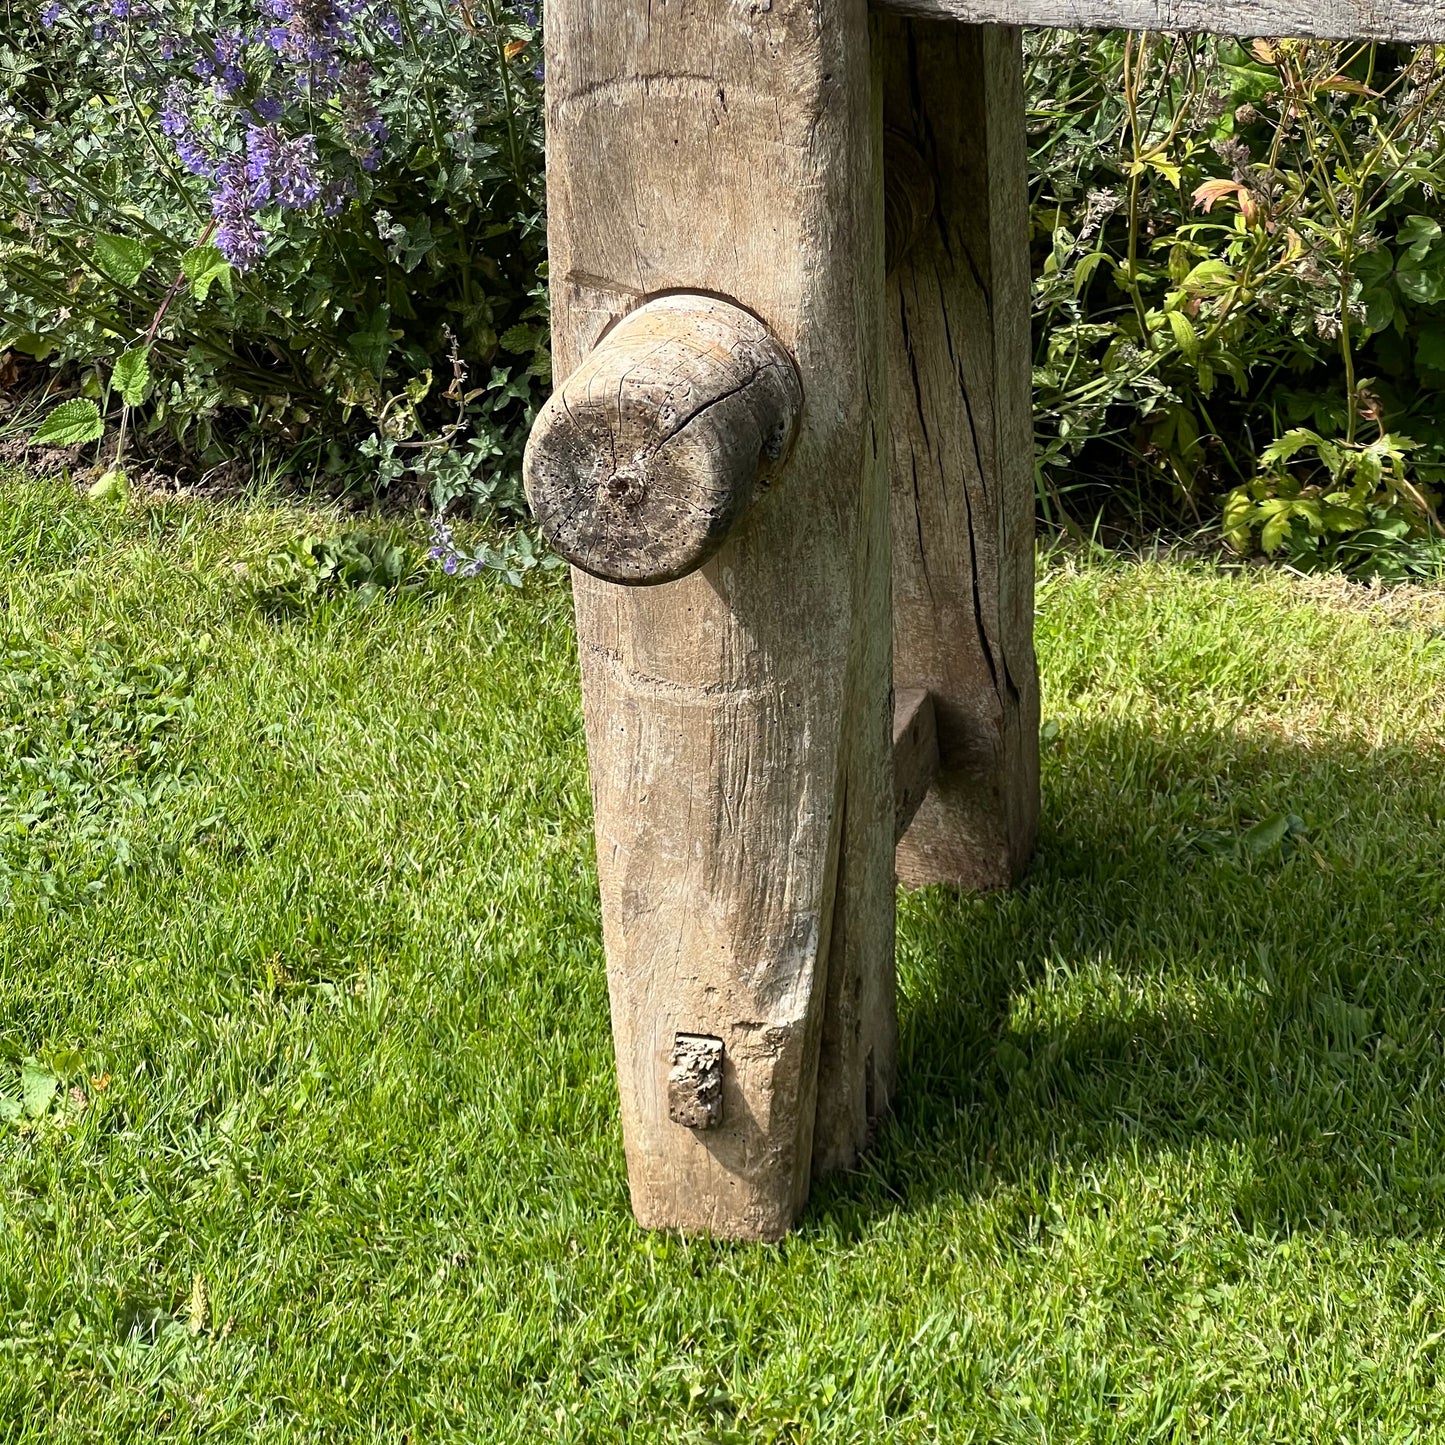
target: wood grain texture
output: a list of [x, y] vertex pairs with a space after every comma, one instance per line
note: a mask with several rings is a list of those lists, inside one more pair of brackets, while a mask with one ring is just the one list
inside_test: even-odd
[[893, 553], [895, 686], [931, 692], [937, 713], [941, 772], [897, 851], [898, 877], [907, 887], [941, 882], [975, 890], [1008, 886], [1023, 873], [1032, 851], [1038, 820], [1038, 695], [1033, 643], [1033, 447], [1029, 355], [1029, 288], [1020, 35], [1017, 30], [886, 17], [881, 22], [886, 125], [908, 136], [930, 167], [937, 199], [932, 224], [887, 282]]
[[1119, 27], [1138, 30], [1203, 31], [1228, 35], [1445, 42], [1445, 9], [1438, 0], [876, 0], [880, 7], [900, 14], [961, 22], [1082, 29]]
[[906, 257], [931, 222], [935, 203], [933, 179], [927, 164], [909, 139], [889, 129], [884, 136], [884, 174], [885, 250], [886, 268], [891, 273]]
[[653, 300], [622, 320], [555, 391], [534, 423], [523, 464], [526, 493], [536, 519], [553, 547], [576, 566], [606, 580], [632, 585], [653, 585], [686, 576], [713, 555], [759, 492], [780, 469], [793, 440], [803, 397], [796, 369], [787, 353], [756, 317], [718, 298], [681, 294]]
[[922, 689], [909, 689], [896, 694], [893, 734], [894, 824], [895, 843], [901, 840], [938, 775], [939, 759], [936, 716], [931, 695]]
[[[825, 1003], [834, 980], [892, 977], [886, 479], [883, 457], [881, 134], [864, 0], [695, 3], [691, 0], [551, 0], [547, 7], [549, 235], [555, 353], [560, 375], [576, 370], [610, 324], [656, 294], [686, 289], [724, 296], [763, 319], [797, 362], [805, 399], [797, 440], [783, 475], [701, 570], [661, 588], [627, 588], [573, 574], [623, 1132], [634, 1208], [642, 1224], [766, 1240], [791, 1227], [809, 1187]], [[667, 1078], [676, 1034], [712, 1036], [725, 1043], [722, 1122], [695, 1132], [668, 1119]], [[835, 1048], [829, 1070], [857, 1056]]]

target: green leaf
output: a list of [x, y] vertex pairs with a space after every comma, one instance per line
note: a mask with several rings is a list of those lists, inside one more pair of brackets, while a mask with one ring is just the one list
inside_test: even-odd
[[392, 343], [389, 327], [390, 312], [388, 307], [383, 306], [376, 309], [368, 329], [352, 333], [347, 339], [348, 349], [359, 365], [379, 379], [383, 375]]
[[1354, 265], [1355, 275], [1366, 288], [1385, 285], [1394, 268], [1394, 259], [1386, 247], [1377, 251], [1364, 253], [1356, 258]]
[[1321, 460], [1328, 469], [1332, 477], [1339, 478], [1345, 467], [1347, 454], [1339, 445], [1321, 438], [1315, 447]]
[[22, 1101], [6, 1096], [0, 1096], [0, 1123], [15, 1122], [22, 1117], [24, 1111]]
[[1366, 336], [1375, 335], [1388, 329], [1395, 321], [1397, 309], [1394, 297], [1388, 288], [1377, 287], [1366, 290], [1360, 300], [1364, 310], [1363, 330]]
[[1235, 270], [1227, 263], [1217, 259], [1202, 262], [1195, 266], [1184, 279], [1180, 285], [1183, 290], [1193, 292], [1222, 289], [1236, 282]]
[[1171, 184], [1177, 187], [1181, 184], [1182, 178], [1181, 167], [1177, 164], [1152, 155], [1147, 161], [1148, 166], [1162, 176]]
[[1347, 533], [1360, 530], [1366, 525], [1367, 517], [1365, 511], [1348, 500], [1347, 494], [1333, 494], [1326, 501], [1321, 514], [1324, 525], [1331, 531], [1339, 533]]
[[1112, 260], [1105, 251], [1095, 251], [1084, 257], [1075, 268], [1074, 293], [1076, 297], [1082, 295], [1099, 266], [1106, 261]]
[[1243, 394], [1247, 387], [1247, 375], [1244, 363], [1230, 352], [1216, 352], [1214, 358], [1216, 365], [1226, 373], [1233, 382], [1238, 393]]
[[21, 1086], [23, 1105], [26, 1113], [33, 1118], [41, 1116], [50, 1107], [61, 1082], [55, 1073], [36, 1064], [25, 1063], [21, 1071]]
[[1445, 298], [1445, 258], [1416, 258], [1412, 252], [1400, 259], [1395, 272], [1396, 281], [1404, 298], [1420, 304], [1432, 304]]
[[1367, 451], [1360, 454], [1356, 462], [1354, 472], [1356, 479], [1362, 482], [1371, 490], [1377, 489], [1382, 479], [1383, 469], [1381, 457], [1376, 453]]
[[113, 370], [112, 385], [119, 392], [124, 403], [131, 407], [139, 406], [144, 401], [150, 386], [149, 347], [138, 347], [126, 352], [116, 362]]
[[1170, 311], [1167, 318], [1176, 343], [1186, 358], [1192, 361], [1198, 356], [1199, 350], [1198, 338], [1188, 317], [1177, 311]]
[[1282, 509], [1274, 514], [1265, 524], [1261, 532], [1261, 546], [1266, 553], [1273, 554], [1287, 539], [1292, 529], [1292, 518], [1289, 509]]
[[1243, 844], [1248, 852], [1258, 855], [1277, 847], [1291, 831], [1291, 815], [1280, 813], [1262, 821], [1251, 827], [1243, 836]]
[[438, 247], [438, 238], [432, 235], [430, 218], [424, 215], [418, 224], [410, 229], [398, 226], [390, 239], [389, 252], [407, 273], [414, 271], [421, 261]]
[[1241, 487], [1230, 492], [1225, 501], [1223, 511], [1223, 528], [1227, 539], [1231, 545], [1241, 550], [1248, 544], [1250, 528], [1255, 520], [1255, 507], [1246, 489]]
[[1322, 440], [1318, 434], [1305, 428], [1297, 428], [1288, 432], [1282, 437], [1273, 442], [1264, 452], [1261, 459], [1265, 463], [1287, 461], [1306, 448], [1318, 448]]
[[104, 423], [98, 406], [92, 401], [84, 399], [73, 399], [61, 403], [52, 410], [35, 433], [32, 440], [36, 445], [71, 446], [96, 441], [104, 434]]
[[120, 286], [128, 289], [134, 287], [151, 262], [154, 253], [151, 247], [136, 239], [111, 233], [99, 232], [93, 240], [93, 255], [100, 270]]
[[514, 354], [529, 354], [535, 350], [539, 341], [538, 329], [518, 323], [506, 330], [499, 339], [499, 345], [505, 350]]
[[1408, 249], [1411, 258], [1417, 262], [1423, 260], [1433, 244], [1441, 238], [1442, 228], [1438, 221], [1430, 217], [1419, 215], [1412, 215], [1405, 220], [1398, 233], [1398, 244]]
[[234, 296], [232, 268], [218, 248], [211, 244], [190, 249], [182, 257], [182, 270], [197, 301], [204, 302], [207, 298], [212, 284], [218, 281], [229, 296]]
[[129, 496], [129, 484], [126, 472], [119, 468], [110, 468], [88, 489], [87, 498], [93, 502], [124, 502]]
[[1416, 359], [1417, 366], [1422, 370], [1445, 371], [1445, 329], [1432, 326], [1427, 322], [1422, 330], [1417, 348]]
[[53, 1069], [62, 1079], [73, 1077], [81, 1072], [84, 1062], [83, 1054], [77, 1049], [63, 1049], [56, 1052], [50, 1061]]

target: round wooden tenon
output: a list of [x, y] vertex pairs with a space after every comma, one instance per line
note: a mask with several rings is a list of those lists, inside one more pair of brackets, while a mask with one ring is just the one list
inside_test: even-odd
[[707, 562], [787, 457], [802, 404], [801, 382], [790, 355], [755, 316], [726, 301], [697, 295], [670, 295], [651, 301], [619, 321], [548, 401], [536, 419], [526, 450], [523, 480], [534, 514], [552, 546], [574, 565], [604, 580], [629, 585], [654, 585], [683, 577]]

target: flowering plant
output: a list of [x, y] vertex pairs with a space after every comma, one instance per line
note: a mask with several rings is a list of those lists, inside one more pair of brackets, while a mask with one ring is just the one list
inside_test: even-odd
[[1058, 520], [1082, 504], [1120, 521], [1120, 497], [1140, 515], [1164, 505], [1174, 522], [1218, 517], [1231, 544], [1280, 556], [1300, 568], [1335, 566], [1378, 577], [1437, 570], [1445, 553], [1440, 497], [1445, 493], [1445, 205], [1445, 49], [1179, 35], [1029, 33], [1035, 280], [1035, 385], [1041, 506]]
[[[0, 346], [49, 364], [93, 409], [69, 413], [53, 439], [74, 441], [103, 411], [131, 413], [206, 459], [241, 429], [282, 439], [292, 452], [329, 471], [387, 478], [374, 464], [377, 447], [422, 446], [435, 428], [470, 429], [479, 472], [515, 469], [517, 448], [548, 375], [542, 268], [540, 69], [535, 11], [488, 0], [51, 0], [35, 10], [0, 2]], [[432, 383], [458, 376], [457, 361], [485, 381], [460, 398]]]

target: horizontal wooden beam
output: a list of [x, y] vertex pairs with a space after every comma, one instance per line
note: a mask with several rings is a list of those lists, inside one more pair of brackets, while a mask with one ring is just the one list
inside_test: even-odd
[[1445, 7], [1440, 0], [873, 0], [879, 8], [913, 16], [966, 22], [1079, 29], [1122, 28], [1138, 30], [1201, 31], [1227, 35], [1435, 42], [1445, 41]]
[[931, 695], [924, 689], [904, 689], [896, 693], [893, 732], [894, 780], [894, 845], [903, 837], [939, 772], [939, 749], [935, 710]]

